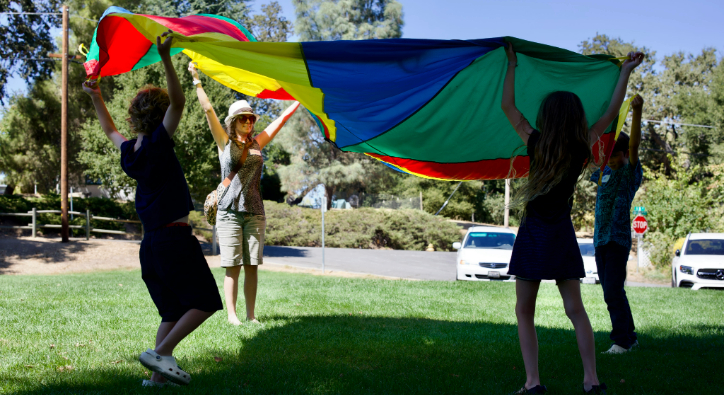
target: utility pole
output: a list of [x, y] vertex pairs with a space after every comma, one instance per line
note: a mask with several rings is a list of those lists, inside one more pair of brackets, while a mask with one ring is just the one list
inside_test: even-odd
[[62, 99], [61, 108], [61, 217], [61, 235], [63, 243], [69, 242], [68, 198], [68, 159], [67, 155], [68, 135], [67, 127], [68, 113], [68, 66], [69, 62], [68, 57], [68, 5], [62, 5], [62, 31], [63, 35], [62, 42], [62, 69], [61, 92]]
[[322, 233], [321, 237], [322, 245], [322, 267], [323, 275], [325, 272], [325, 213], [327, 209], [327, 200], [326, 195], [321, 198], [321, 206], [322, 228]]
[[[68, 23], [69, 15], [69, 10], [67, 5], [62, 5], [62, 14], [62, 50], [62, 54], [48, 54], [48, 58], [61, 58], [62, 65], [61, 88], [61, 172], [60, 176], [61, 212], [61, 234], [62, 242], [69, 242], [68, 199], [68, 168], [67, 147], [68, 141], [67, 131], [68, 109], [68, 65], [70, 60], [68, 53], [69, 39], [68, 41], [69, 29]], [[0, 14], [15, 15], [60, 15], [57, 13], [15, 12], [4, 12]], [[83, 59], [79, 56], [75, 56], [74, 59]], [[35, 59], [43, 61], [51, 59]], [[37, 195], [37, 184], [35, 192]]]

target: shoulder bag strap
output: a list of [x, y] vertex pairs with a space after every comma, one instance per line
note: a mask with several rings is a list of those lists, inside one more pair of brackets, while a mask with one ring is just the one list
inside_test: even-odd
[[[230, 184], [231, 182], [243, 165], [247, 157], [250, 146], [254, 144], [252, 139], [252, 143], [245, 144], [243, 151], [242, 156], [240, 160], [225, 179], [223, 180], [222, 184], [226, 189]], [[234, 144], [233, 142], [230, 143]]]

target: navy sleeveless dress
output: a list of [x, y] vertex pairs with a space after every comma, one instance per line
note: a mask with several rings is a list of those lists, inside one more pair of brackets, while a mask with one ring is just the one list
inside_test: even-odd
[[[586, 277], [583, 262], [570, 215], [571, 211], [574, 189], [588, 155], [585, 151], [571, 147], [573, 154], [571, 167], [560, 183], [552, 188], [547, 194], [536, 197], [527, 204], [526, 213], [518, 232], [514, 245], [508, 273], [525, 279], [538, 280], [562, 280]], [[527, 149], [531, 163], [531, 167], [535, 166], [534, 148], [540, 138], [541, 133], [535, 129], [529, 137]]]

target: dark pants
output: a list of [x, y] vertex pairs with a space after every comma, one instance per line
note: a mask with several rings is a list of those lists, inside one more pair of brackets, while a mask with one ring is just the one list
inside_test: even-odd
[[603, 290], [605, 301], [607, 305], [612, 324], [611, 339], [614, 343], [624, 348], [630, 348], [637, 339], [633, 318], [624, 287], [627, 271], [628, 249], [616, 243], [612, 242], [595, 249], [595, 257], [598, 273]]
[[192, 234], [191, 226], [185, 227], [170, 227], [147, 231], [144, 235], [139, 253], [143, 279], [163, 321], [161, 322], [175, 322], [191, 309], [196, 309], [206, 312], [214, 312], [223, 308], [217, 285], [203, 254], [199, 242]]

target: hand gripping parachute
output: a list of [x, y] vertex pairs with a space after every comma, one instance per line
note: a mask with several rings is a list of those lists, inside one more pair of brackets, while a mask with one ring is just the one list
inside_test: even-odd
[[[118, 7], [110, 7], [103, 15], [95, 32], [85, 66], [89, 79], [124, 73], [161, 61], [155, 47], [156, 37], [170, 28], [175, 33], [171, 55], [183, 52], [196, 62], [198, 69], [222, 84], [243, 94], [261, 98], [299, 101], [308, 109], [328, 141], [344, 151], [364, 153], [397, 170], [423, 177], [446, 180], [501, 179], [511, 177], [510, 166], [513, 158], [514, 177], [526, 176], [530, 163], [520, 139], [509, 123], [500, 107], [506, 68], [505, 42], [511, 41], [518, 54], [518, 68], [516, 72], [516, 106], [533, 123], [544, 95], [557, 90], [573, 91], [581, 98], [590, 124], [594, 122], [606, 111], [620, 72], [620, 59], [604, 55], [585, 56], [574, 52], [511, 37], [470, 40], [439, 40], [405, 39], [286, 43], [258, 42], [243, 26], [228, 18], [205, 14], [174, 18], [135, 14]], [[628, 101], [600, 141], [608, 157], [628, 111]]]

